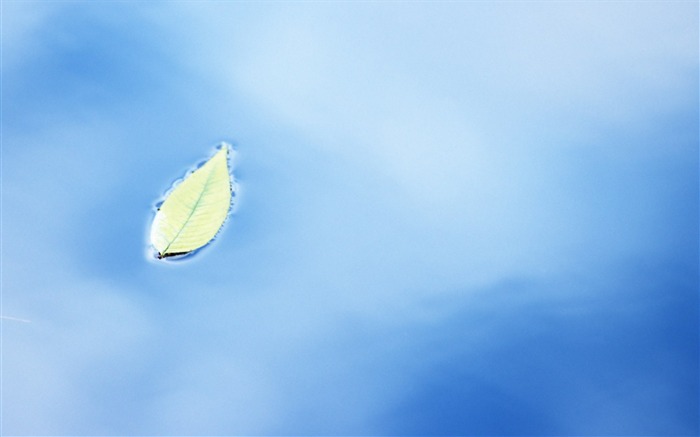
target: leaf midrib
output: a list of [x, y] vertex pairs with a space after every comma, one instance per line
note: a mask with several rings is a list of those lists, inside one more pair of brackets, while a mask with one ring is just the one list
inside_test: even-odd
[[216, 168], [211, 168], [209, 172], [205, 183], [198, 197], [187, 218], [175, 236], [168, 244], [161, 254], [164, 257], [170, 247], [178, 238], [182, 232], [186, 227], [197, 208], [204, 194], [207, 190], [214, 172]]

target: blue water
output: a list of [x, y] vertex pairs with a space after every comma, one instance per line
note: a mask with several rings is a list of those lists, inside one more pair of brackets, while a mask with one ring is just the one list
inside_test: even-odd
[[[691, 2], [358, 3], [94, 2], [2, 2], [2, 317], [2, 434], [9, 435], [693, 435], [699, 434], [698, 159], [698, 4]], [[173, 182], [223, 140], [235, 145], [236, 207], [216, 241], [183, 263], [158, 262], [144, 255], [154, 205]]]

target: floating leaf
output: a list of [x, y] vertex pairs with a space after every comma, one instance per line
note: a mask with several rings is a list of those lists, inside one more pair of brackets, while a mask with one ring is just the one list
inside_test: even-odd
[[156, 257], [161, 258], [179, 255], [184, 255], [204, 246], [214, 238], [226, 219], [231, 204], [232, 190], [227, 158], [229, 146], [224, 144], [218, 152], [199, 168], [190, 174], [170, 192], [156, 213], [151, 229], [150, 237], [151, 243], [158, 253]]

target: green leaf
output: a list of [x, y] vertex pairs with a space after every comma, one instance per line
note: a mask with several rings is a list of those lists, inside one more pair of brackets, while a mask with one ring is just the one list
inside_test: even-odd
[[225, 221], [231, 204], [232, 190], [227, 158], [229, 146], [224, 144], [221, 149], [202, 166], [190, 174], [170, 192], [156, 213], [151, 229], [150, 237], [153, 247], [157, 250], [159, 259], [171, 256], [187, 254], [206, 245], [214, 238]]

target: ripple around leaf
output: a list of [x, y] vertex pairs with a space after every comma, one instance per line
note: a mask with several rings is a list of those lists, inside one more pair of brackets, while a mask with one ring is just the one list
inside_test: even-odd
[[190, 253], [208, 244], [217, 234], [227, 217], [231, 204], [232, 192], [231, 179], [228, 167], [228, 158], [229, 146], [226, 144], [203, 165], [189, 175], [169, 193], [156, 212], [151, 229], [150, 239], [159, 259]]

